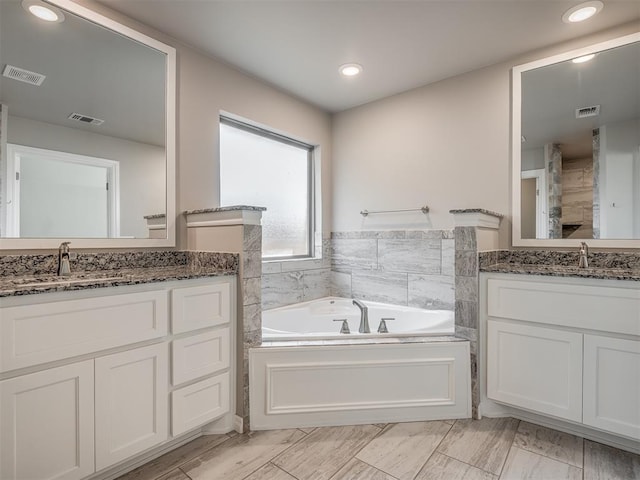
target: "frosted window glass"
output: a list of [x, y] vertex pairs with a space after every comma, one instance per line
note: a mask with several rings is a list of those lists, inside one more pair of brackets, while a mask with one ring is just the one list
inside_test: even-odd
[[237, 205], [263, 206], [267, 208], [262, 217], [263, 234], [262, 247], [263, 258], [302, 256], [310, 256], [310, 149], [292, 145], [221, 123], [220, 132], [220, 200], [222, 206]]

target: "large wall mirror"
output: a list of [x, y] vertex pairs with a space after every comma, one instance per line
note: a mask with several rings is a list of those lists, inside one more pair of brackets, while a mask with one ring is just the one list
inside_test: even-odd
[[513, 246], [573, 246], [584, 240], [595, 247], [640, 248], [640, 32], [610, 41], [515, 67], [512, 80]]
[[1, 0], [0, 5], [0, 142], [0, 249], [54, 248], [62, 241], [71, 241], [74, 248], [162, 247], [175, 245], [175, 49], [68, 0], [48, 0], [59, 15], [58, 21], [46, 21], [36, 17], [28, 10], [40, 0]]

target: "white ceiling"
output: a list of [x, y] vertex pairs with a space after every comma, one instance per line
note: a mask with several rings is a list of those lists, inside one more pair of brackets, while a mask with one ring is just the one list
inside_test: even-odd
[[[244, 71], [331, 112], [336, 112], [508, 59], [523, 53], [636, 20], [640, 20], [640, 0], [605, 0], [605, 7], [598, 15], [580, 24], [566, 24], [561, 21], [562, 14], [580, 1], [548, 0], [360, 0], [295, 0], [283, 1], [261, 0], [99, 0], [102, 4], [170, 35]], [[360, 77], [347, 79], [338, 75], [338, 65], [352, 62], [363, 64], [364, 72]]]

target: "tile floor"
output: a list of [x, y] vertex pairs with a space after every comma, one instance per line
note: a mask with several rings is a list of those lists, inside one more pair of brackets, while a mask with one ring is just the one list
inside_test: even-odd
[[512, 418], [485, 419], [479, 420], [440, 421], [280, 430], [201, 437], [123, 476], [119, 480], [402, 480], [505, 480], [509, 479], [574, 480], [640, 480], [640, 456]]

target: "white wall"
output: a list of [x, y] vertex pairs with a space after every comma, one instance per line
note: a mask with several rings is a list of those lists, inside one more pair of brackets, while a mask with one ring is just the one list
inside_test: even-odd
[[600, 187], [601, 208], [600, 213], [600, 228], [602, 238], [640, 238], [640, 118], [630, 121], [607, 125], [601, 128]]
[[540, 148], [528, 149], [523, 149], [521, 153], [521, 170], [524, 171], [540, 169], [545, 169], [544, 154], [544, 150], [541, 146]]
[[163, 147], [139, 143], [89, 132], [9, 115], [7, 125], [7, 142], [15, 144], [96, 157], [105, 159], [118, 161], [120, 169], [120, 232], [121, 236], [134, 236], [140, 238], [148, 238], [146, 222], [143, 217], [148, 214], [165, 213], [165, 152]]
[[[179, 92], [178, 127], [178, 172], [179, 188], [178, 213], [184, 210], [219, 206], [219, 113], [226, 112], [248, 119], [314, 145], [320, 145], [322, 220], [324, 235], [328, 237], [331, 227], [331, 193], [330, 189], [331, 173], [331, 118], [327, 113], [190, 49], [178, 47]], [[186, 246], [186, 240], [182, 237], [181, 244]]]
[[[526, 55], [507, 62], [468, 73], [343, 112], [334, 116], [333, 131], [334, 154], [333, 181], [333, 230], [342, 231], [376, 228], [391, 228], [412, 221], [412, 227], [449, 228], [453, 227], [453, 217], [448, 213], [450, 209], [480, 207], [508, 215], [501, 223], [500, 245], [503, 249], [510, 245], [511, 182], [510, 167], [510, 70], [513, 66], [561, 52], [592, 44], [634, 31], [638, 25], [627, 26]], [[432, 209], [428, 217], [392, 215], [371, 216], [364, 220], [359, 210], [394, 209], [419, 207], [426, 202]]]

